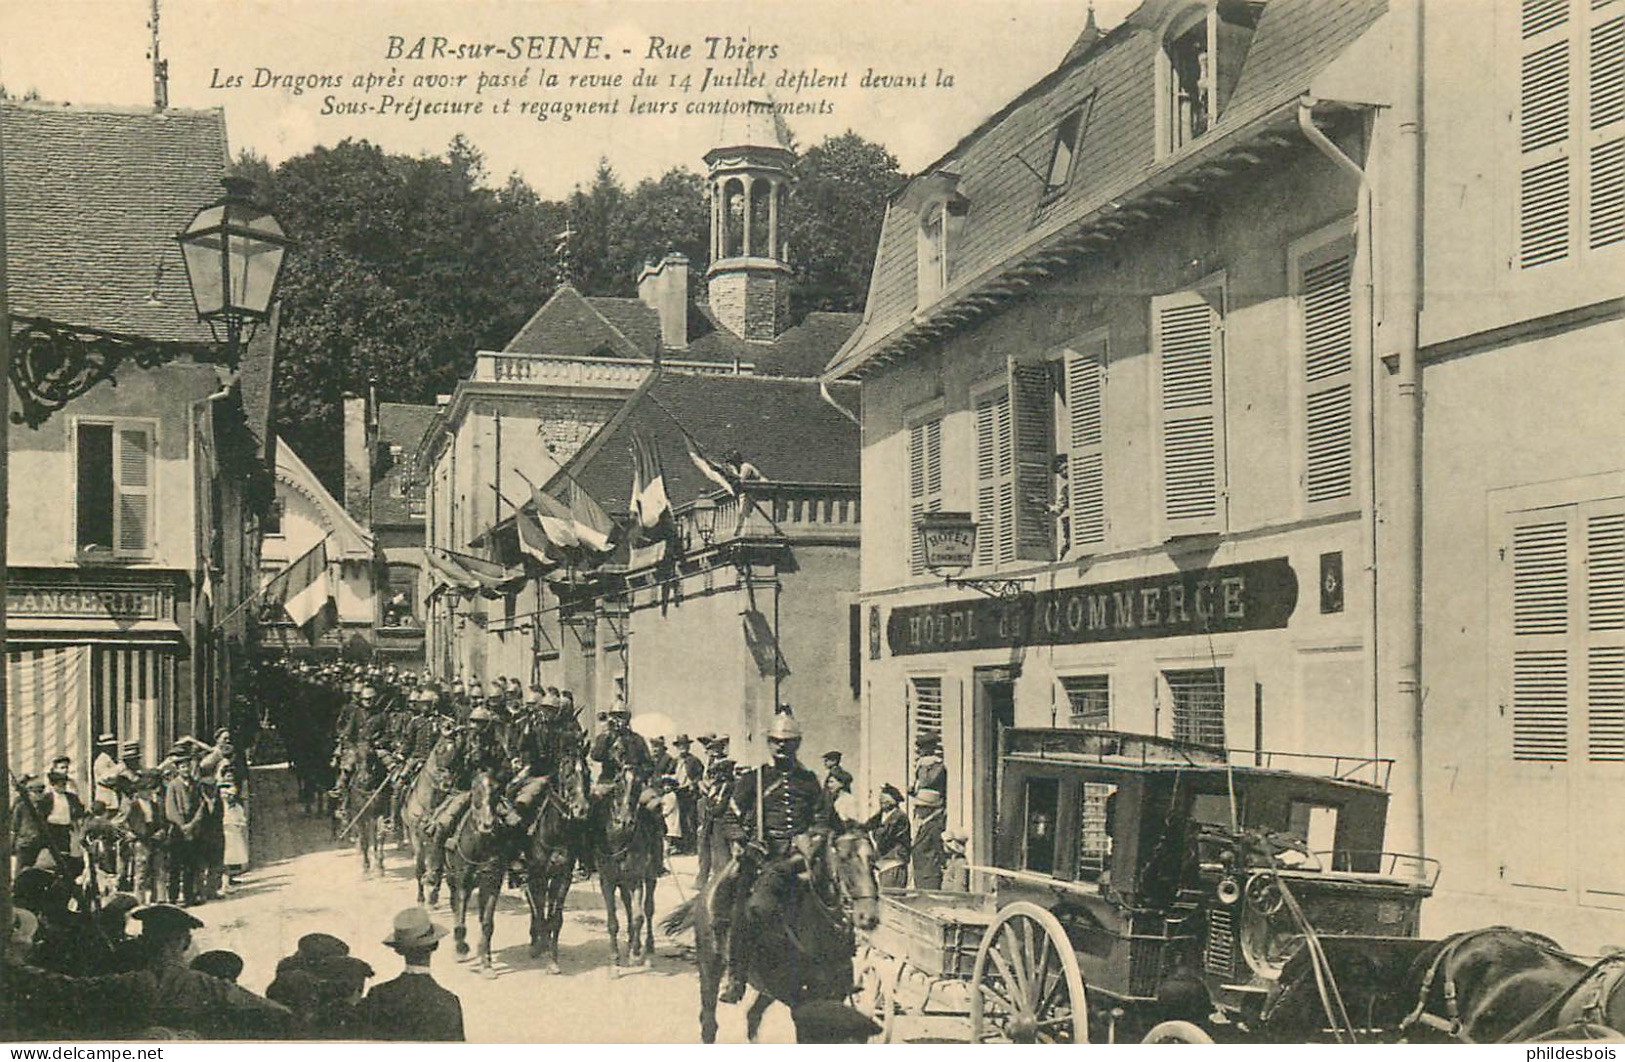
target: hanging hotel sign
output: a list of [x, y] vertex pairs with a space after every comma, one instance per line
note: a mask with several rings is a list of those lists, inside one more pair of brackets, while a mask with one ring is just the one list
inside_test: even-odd
[[926, 567], [930, 569], [962, 569], [970, 566], [973, 560], [976, 537], [976, 526], [970, 513], [935, 511], [920, 514], [915, 520], [917, 532], [920, 536]]
[[162, 590], [157, 587], [117, 587], [12, 585], [7, 588], [7, 615], [13, 617], [76, 619], [110, 619], [124, 621], [164, 619]]
[[894, 656], [1032, 645], [1121, 641], [1285, 628], [1299, 598], [1296, 575], [1285, 557], [1158, 576], [1044, 591], [1005, 601], [982, 597], [893, 609], [887, 621], [887, 642]]

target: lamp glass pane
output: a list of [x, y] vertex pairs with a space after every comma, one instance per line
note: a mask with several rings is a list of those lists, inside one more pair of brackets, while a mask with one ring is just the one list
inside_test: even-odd
[[221, 241], [219, 235], [210, 235], [199, 240], [187, 239], [182, 245], [183, 258], [190, 282], [197, 311], [201, 317], [221, 312], [225, 307], [225, 294], [220, 263], [220, 251]]
[[232, 309], [250, 316], [263, 317], [267, 312], [285, 250], [282, 246], [234, 233], [229, 239], [231, 284], [230, 303]]

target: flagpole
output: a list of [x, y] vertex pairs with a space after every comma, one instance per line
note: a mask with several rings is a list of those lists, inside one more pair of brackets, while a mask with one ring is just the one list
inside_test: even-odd
[[[646, 392], [650, 401], [663, 411], [682, 434], [685, 440], [699, 453], [705, 455], [704, 447], [700, 445], [699, 440], [690, 433], [678, 417], [655, 396], [652, 391]], [[764, 517], [778, 536], [784, 536], [784, 532], [777, 522], [743, 486], [743, 482], [735, 496], [747, 499], [752, 509]]]
[[[255, 592], [231, 609], [212, 629], [219, 630], [235, 616], [245, 608], [263, 595], [278, 578], [289, 571], [297, 564], [325, 545], [332, 536], [332, 532], [328, 532], [320, 541], [290, 562], [261, 585]], [[327, 567], [332, 566], [330, 561]]]

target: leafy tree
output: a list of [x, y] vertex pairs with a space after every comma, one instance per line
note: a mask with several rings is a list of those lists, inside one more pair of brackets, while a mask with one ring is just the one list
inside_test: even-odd
[[801, 153], [795, 167], [796, 182], [786, 227], [787, 247], [798, 281], [792, 295], [792, 309], [798, 316], [810, 310], [860, 311], [864, 305], [871, 270], [888, 199], [905, 182], [895, 157], [883, 147], [851, 131], [830, 137]]

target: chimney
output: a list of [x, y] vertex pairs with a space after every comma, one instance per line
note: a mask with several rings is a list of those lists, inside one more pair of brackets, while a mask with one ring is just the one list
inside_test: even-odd
[[689, 263], [686, 256], [677, 252], [668, 252], [658, 265], [644, 267], [638, 281], [638, 296], [643, 303], [656, 311], [659, 317], [663, 350], [686, 350], [688, 343], [687, 339], [689, 288]]
[[342, 454], [343, 458], [343, 505], [347, 512], [364, 526], [370, 526], [370, 496], [372, 485], [372, 441], [369, 435], [368, 401], [364, 398], [347, 392], [342, 398], [343, 424]]

